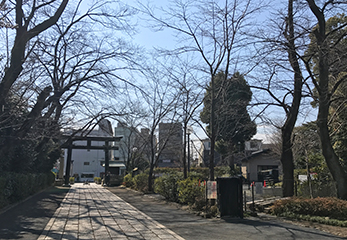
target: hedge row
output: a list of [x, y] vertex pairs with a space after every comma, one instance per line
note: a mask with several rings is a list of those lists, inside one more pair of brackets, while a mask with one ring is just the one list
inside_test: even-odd
[[4, 207], [22, 200], [52, 185], [54, 181], [54, 173], [40, 174], [24, 174], [20, 173], [2, 172], [0, 178], [0, 209]]
[[[238, 169], [230, 170], [230, 167], [226, 166], [219, 166], [214, 168], [215, 177], [218, 178], [216, 177], [234, 176], [239, 174], [240, 172], [240, 170]], [[205, 167], [193, 167], [189, 170], [192, 172], [194, 172], [198, 174], [205, 180], [207, 180], [209, 176], [209, 168]], [[155, 174], [169, 174], [173, 173], [182, 172], [183, 170], [179, 168], [157, 168], [153, 170]]]
[[[202, 174], [193, 172], [189, 173], [188, 179], [183, 179], [183, 173], [176, 171], [170, 171], [170, 173], [166, 173], [159, 177], [155, 179], [154, 184], [154, 191], [160, 194], [170, 201], [175, 202], [179, 202], [183, 204], [193, 205], [197, 208], [201, 208], [201, 205], [205, 204], [204, 192], [205, 188], [202, 181], [200, 185], [200, 181], [202, 178]], [[133, 177], [129, 174], [124, 177], [123, 185], [140, 191], [145, 192], [148, 190], [148, 173], [142, 173]]]
[[287, 214], [305, 215], [321, 217], [327, 217], [332, 219], [343, 220], [347, 220], [347, 201], [336, 198], [330, 197], [322, 198], [318, 198], [320, 197], [312, 199], [296, 198], [292, 198], [283, 200], [279, 200], [275, 202], [272, 208], [273, 214], [280, 216], [289, 215]]

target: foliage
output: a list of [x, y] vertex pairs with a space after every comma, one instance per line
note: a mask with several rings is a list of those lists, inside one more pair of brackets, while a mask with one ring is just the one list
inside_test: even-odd
[[4, 173], [0, 176], [0, 209], [10, 204], [12, 204], [22, 200], [32, 195], [37, 192], [46, 188], [52, 185], [54, 181], [54, 174], [50, 173], [43, 174], [41, 173], [37, 174], [33, 174], [13, 173], [8, 172]]
[[183, 174], [180, 172], [173, 172], [169, 173], [166, 173], [160, 177], [156, 179], [155, 178], [154, 186], [154, 190], [155, 192], [160, 194], [166, 198], [168, 200], [173, 202], [177, 202], [179, 198], [178, 197], [179, 193], [178, 192], [178, 186], [179, 182], [183, 179]]
[[94, 182], [100, 184], [101, 182], [101, 177], [94, 177]]
[[[336, 187], [336, 183], [333, 181], [319, 181], [315, 179], [312, 179], [310, 185], [309, 187], [308, 181], [307, 181], [297, 184], [297, 196], [304, 197], [310, 197], [311, 193], [310, 193], [312, 190], [312, 196], [315, 197], [335, 197], [337, 196]], [[310, 186], [311, 188], [311, 190], [310, 191]]]
[[192, 205], [197, 202], [205, 201], [204, 200], [204, 185], [199, 183], [199, 180], [195, 174], [191, 174], [188, 178], [178, 181], [178, 198], [180, 203]]
[[272, 208], [272, 213], [276, 215], [280, 216], [284, 214], [293, 214], [314, 216], [323, 217], [328, 217], [332, 219], [343, 220], [347, 220], [347, 201], [341, 200], [337, 198], [328, 197], [326, 198], [318, 198], [310, 199], [298, 198], [294, 198], [279, 200], [275, 202]]
[[134, 186], [133, 184], [134, 189], [143, 192], [148, 192], [148, 181], [149, 175], [146, 173], [141, 173], [137, 175], [133, 178], [133, 180]]
[[[216, 118], [217, 140], [223, 140], [228, 143], [232, 143], [232, 145], [249, 140], [256, 132], [256, 124], [251, 120], [247, 110], [247, 107], [252, 97], [252, 93], [248, 85], [243, 76], [237, 72], [231, 77], [225, 78], [224, 72], [219, 72], [215, 77], [215, 88], [214, 90], [217, 94], [215, 106], [216, 106], [215, 113]], [[200, 114], [200, 118], [203, 123], [210, 124], [211, 96], [211, 86], [206, 92], [204, 100], [204, 106], [203, 110]], [[210, 131], [210, 126], [208, 125], [208, 131]]]
[[127, 187], [132, 188], [134, 185], [134, 180], [131, 174], [130, 173], [124, 176], [123, 185], [125, 185]]
[[[58, 141], [49, 138], [44, 136], [56, 136], [58, 133], [54, 131], [59, 126], [51, 122], [50, 119], [43, 120], [39, 119], [35, 122], [28, 133], [27, 138], [21, 139], [15, 138], [14, 132], [19, 131], [18, 127], [25, 122], [25, 118], [29, 116], [27, 111], [11, 105], [11, 109], [6, 109], [7, 112], [0, 116], [0, 172], [35, 173], [48, 173], [53, 167], [55, 162], [60, 158], [61, 152]], [[22, 104], [23, 108], [28, 105]]]
[[70, 177], [69, 180], [70, 184], [74, 184], [75, 180], [75, 178], [74, 177]]

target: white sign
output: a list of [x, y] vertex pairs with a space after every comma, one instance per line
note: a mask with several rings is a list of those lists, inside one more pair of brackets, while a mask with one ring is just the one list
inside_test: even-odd
[[298, 175], [298, 179], [300, 182], [304, 182], [307, 181], [308, 177], [307, 179], [307, 175]]
[[207, 181], [206, 187], [207, 189], [207, 199], [217, 199], [217, 182], [215, 181]]

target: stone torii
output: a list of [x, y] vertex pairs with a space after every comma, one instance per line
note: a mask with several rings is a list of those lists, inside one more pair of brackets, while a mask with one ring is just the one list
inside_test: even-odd
[[[66, 140], [66, 142], [61, 145], [61, 147], [67, 149], [67, 160], [66, 169], [65, 173], [64, 186], [70, 186], [69, 184], [70, 170], [71, 166], [72, 150], [75, 149], [97, 150], [104, 150], [105, 152], [105, 177], [109, 170], [109, 150], [116, 150], [120, 149], [116, 146], [111, 146], [110, 147], [109, 142], [119, 142], [122, 137], [123, 136], [109, 137], [99, 137], [92, 136], [94, 137], [88, 136], [83, 137], [81, 136], [73, 136], [75, 137], [68, 136], [68, 140]], [[87, 145], [84, 146], [80, 145], [74, 145], [73, 141], [87, 141]], [[102, 146], [92, 146], [91, 143], [93, 141], [102, 142], [106, 143]], [[105, 178], [106, 181], [109, 181], [109, 178]], [[106, 185], [110, 183], [105, 181]]]

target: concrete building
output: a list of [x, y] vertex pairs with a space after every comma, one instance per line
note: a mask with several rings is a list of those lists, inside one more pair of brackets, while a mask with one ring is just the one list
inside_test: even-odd
[[[70, 176], [75, 176], [76, 181], [93, 181], [94, 177], [103, 177], [105, 173], [105, 151], [103, 150], [72, 149]], [[110, 122], [106, 120], [100, 122], [98, 130], [93, 130], [88, 133], [87, 137], [112, 137], [113, 135], [112, 127]], [[123, 162], [116, 162], [114, 156], [117, 151], [109, 151], [109, 155], [110, 163], [109, 165], [111, 174], [120, 175], [124, 172], [125, 166]], [[74, 141], [73, 145], [80, 146], [87, 146], [87, 141]], [[90, 146], [104, 146], [105, 142], [96, 141], [92, 141]], [[65, 174], [65, 168], [67, 160], [67, 149], [65, 149], [64, 156], [64, 176]]]
[[183, 150], [183, 132], [181, 123], [159, 123], [159, 130], [159, 156], [158, 167], [181, 167], [181, 162]]
[[[200, 152], [198, 160], [198, 166], [207, 167], [209, 166], [210, 158], [211, 142], [209, 138], [208, 138], [201, 140]], [[221, 157], [219, 153], [215, 151], [214, 154], [214, 165], [217, 166], [221, 159]]]
[[122, 123], [118, 123], [114, 130], [115, 136], [122, 136], [121, 140], [120, 141], [115, 143], [115, 146], [118, 146], [119, 149], [114, 151], [114, 163], [112, 164], [118, 164], [119, 166], [123, 166], [120, 170], [120, 174], [124, 174], [126, 169], [125, 168], [125, 167], [130, 160], [136, 148], [135, 146], [136, 140], [138, 136], [138, 130], [134, 127], [130, 127], [126, 125], [128, 124]]

